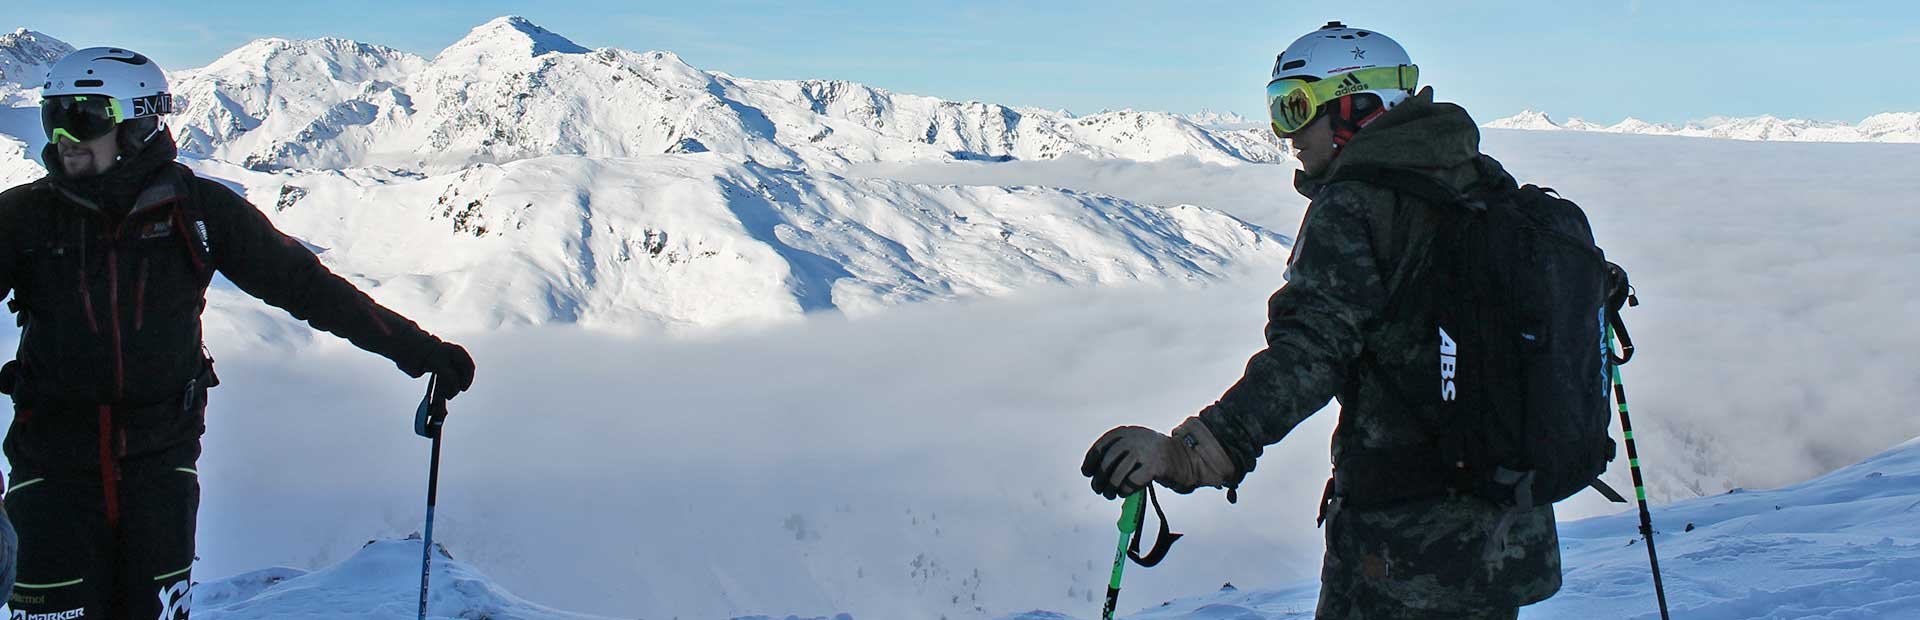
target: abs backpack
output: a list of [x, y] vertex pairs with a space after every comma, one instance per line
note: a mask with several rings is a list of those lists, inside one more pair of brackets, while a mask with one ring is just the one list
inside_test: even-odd
[[1596, 245], [1585, 213], [1574, 203], [1535, 185], [1518, 186], [1504, 173], [1463, 193], [1411, 169], [1354, 167], [1337, 170], [1331, 182], [1358, 181], [1421, 198], [1434, 209], [1434, 227], [1417, 237], [1408, 256], [1410, 274], [1393, 293], [1388, 312], [1425, 326], [1432, 365], [1399, 383], [1420, 388], [1399, 397], [1420, 414], [1438, 453], [1401, 457], [1421, 461], [1390, 463], [1391, 470], [1412, 474], [1402, 480], [1432, 480], [1443, 489], [1403, 489], [1393, 494], [1416, 495], [1463, 491], [1515, 509], [1555, 503], [1591, 486], [1615, 501], [1625, 501], [1598, 479], [1616, 453], [1610, 426], [1608, 322], [1619, 316], [1610, 302], [1625, 276]]

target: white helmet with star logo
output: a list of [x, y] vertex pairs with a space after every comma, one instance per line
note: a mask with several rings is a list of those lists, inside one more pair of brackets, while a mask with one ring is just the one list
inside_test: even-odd
[[[1271, 79], [1295, 78], [1316, 81], [1368, 68], [1401, 66], [1414, 64], [1403, 47], [1384, 34], [1350, 27], [1334, 20], [1316, 31], [1299, 38], [1277, 57], [1271, 75]], [[1387, 88], [1374, 90], [1357, 91], [1373, 94], [1380, 98], [1386, 109], [1391, 109], [1412, 94], [1409, 90]]]

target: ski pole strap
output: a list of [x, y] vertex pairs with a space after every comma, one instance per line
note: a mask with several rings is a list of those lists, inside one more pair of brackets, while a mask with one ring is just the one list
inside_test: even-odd
[[1611, 502], [1616, 503], [1628, 503], [1627, 499], [1615, 489], [1600, 479], [1596, 478], [1588, 485]]
[[[1606, 317], [1608, 326], [1612, 328], [1613, 338], [1609, 338], [1608, 359], [1615, 366], [1624, 365], [1632, 359], [1635, 348], [1620, 313], [1623, 308], [1637, 306], [1639, 302], [1627, 275], [1623, 268], [1613, 262], [1607, 262], [1609, 291], [1607, 296]], [[1619, 343], [1617, 356], [1611, 343], [1615, 337]]]
[[[1153, 567], [1162, 561], [1174, 542], [1184, 535], [1171, 532], [1153, 486], [1150, 483], [1146, 490], [1146, 494], [1153, 508], [1159, 524], [1159, 530], [1155, 543], [1146, 555], [1140, 555], [1139, 551], [1145, 517], [1144, 510], [1135, 509], [1135, 523], [1127, 554], [1129, 558], [1142, 567]], [[1129, 498], [1130, 502], [1137, 501], [1139, 493]]]
[[1607, 355], [1611, 364], [1615, 366], [1625, 365], [1633, 358], [1635, 347], [1618, 310], [1607, 310], [1608, 322], [1614, 337], [1618, 341], [1619, 347], [1617, 356], [1610, 347]]
[[414, 428], [417, 435], [426, 438], [436, 438], [447, 414], [446, 400], [437, 398], [437, 375], [430, 374], [426, 394], [418, 406], [414, 423]]

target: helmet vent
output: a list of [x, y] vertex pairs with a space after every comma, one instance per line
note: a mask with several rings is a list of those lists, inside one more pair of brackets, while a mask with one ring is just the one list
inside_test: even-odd
[[1304, 66], [1307, 64], [1305, 60], [1294, 60], [1286, 63], [1282, 66], [1282, 70], [1293, 70]]
[[87, 79], [77, 80], [74, 83], [75, 87], [86, 88], [94, 88], [104, 86], [103, 80]]
[[1374, 33], [1367, 31], [1360, 31], [1355, 34], [1359, 37], [1363, 38], [1368, 36]]

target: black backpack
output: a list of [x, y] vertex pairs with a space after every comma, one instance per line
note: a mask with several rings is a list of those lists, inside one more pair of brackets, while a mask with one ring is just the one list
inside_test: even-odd
[[[1518, 186], [1502, 173], [1463, 194], [1425, 175], [1395, 168], [1343, 167], [1330, 181], [1359, 181], [1421, 198], [1442, 212], [1430, 214], [1437, 225], [1416, 237], [1406, 259], [1408, 272], [1390, 300], [1388, 314], [1415, 324], [1432, 321], [1427, 341], [1436, 363], [1397, 383], [1424, 391], [1399, 395], [1432, 435], [1440, 462], [1430, 454], [1387, 457], [1420, 461], [1388, 463], [1387, 474], [1400, 477], [1374, 486], [1398, 488], [1379, 494], [1404, 498], [1463, 491], [1515, 509], [1553, 504], [1591, 486], [1615, 501], [1626, 501], [1597, 479], [1615, 455], [1615, 443], [1609, 435], [1611, 417], [1609, 364], [1626, 362], [1612, 357], [1606, 338], [1609, 322], [1619, 326], [1616, 297], [1624, 297], [1625, 275], [1596, 247], [1586, 215], [1576, 204], [1535, 185]], [[1363, 502], [1394, 497], [1352, 498]]]

